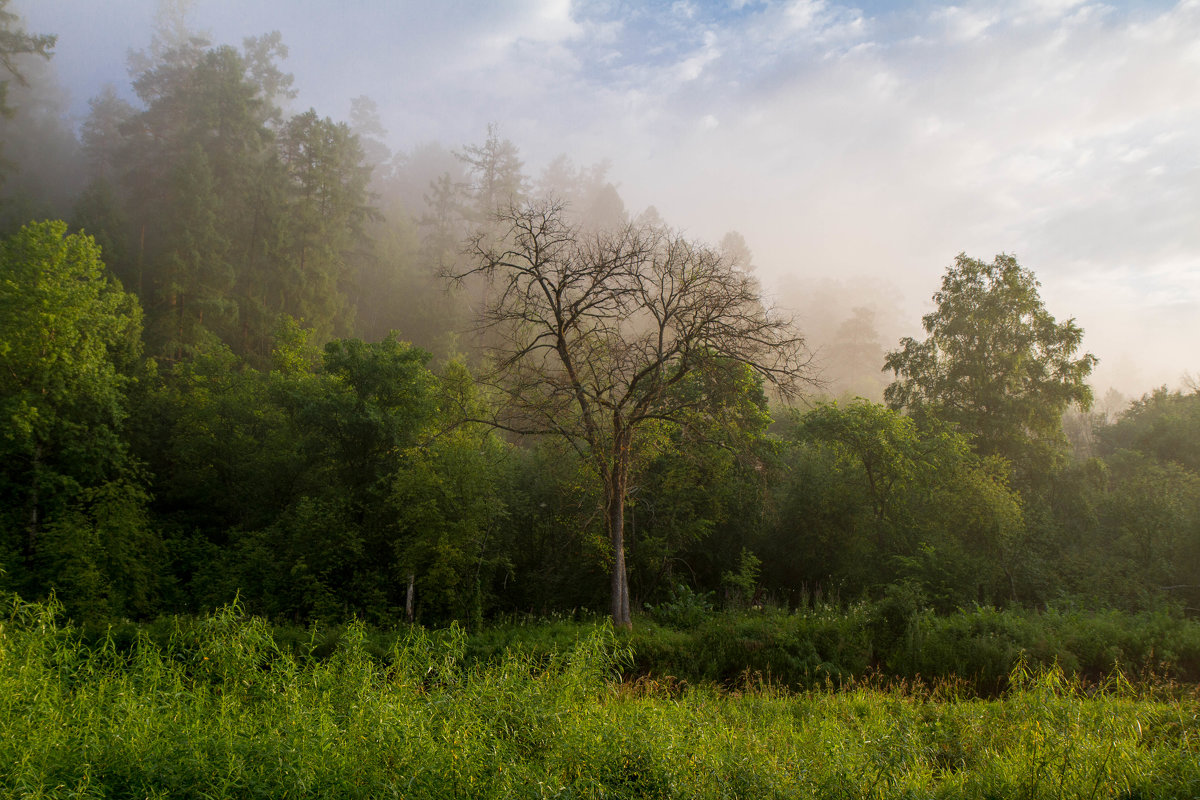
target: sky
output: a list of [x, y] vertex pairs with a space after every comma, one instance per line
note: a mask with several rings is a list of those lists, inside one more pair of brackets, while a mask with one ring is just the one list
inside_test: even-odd
[[[218, 43], [240, 44], [244, 37], [279, 30], [291, 54], [283, 66], [296, 76], [297, 108], [345, 119], [353, 96], [367, 95], [377, 102], [393, 149], [406, 150], [434, 139], [453, 149], [484, 140], [489, 122], [519, 147], [532, 175], [561, 152], [583, 165], [606, 159], [626, 205], [634, 212], [653, 204], [665, 220], [697, 239], [715, 242], [729, 229], [745, 235], [765, 286], [786, 298], [787, 288], [828, 276], [897, 301], [915, 337], [945, 270], [960, 252], [985, 260], [1009, 252], [1038, 276], [1048, 311], [1085, 328], [1084, 346], [1100, 358], [1093, 383], [1136, 396], [1200, 371], [1200, 0], [1106, 4], [1075, 0], [992, 2], [839, 3], [814, 0], [649, 1], [601, 0], [193, 0], [189, 20]], [[59, 34], [54, 65], [79, 117], [106, 81], [127, 92], [126, 55], [149, 44], [158, 0], [13, 0], [29, 31]]]

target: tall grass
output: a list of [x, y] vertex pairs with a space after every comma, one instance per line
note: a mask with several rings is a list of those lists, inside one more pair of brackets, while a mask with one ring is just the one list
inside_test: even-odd
[[89, 645], [49, 607], [14, 604], [0, 625], [0, 794], [7, 797], [206, 798], [362, 797], [823, 798], [1027, 797], [1036, 798], [1192, 797], [1200, 792], [1200, 747], [1195, 696], [1146, 696], [1118, 679], [1087, 691], [1060, 670], [1017, 668], [1009, 692], [991, 701], [964, 699], [945, 693], [858, 685], [836, 692], [793, 693], [764, 684], [734, 692], [645, 678], [632, 684], [616, 678], [630, 664], [630, 650], [605, 626], [593, 627], [571, 647], [535, 656], [509, 651], [482, 662], [470, 659], [462, 631], [413, 631], [399, 638], [384, 659], [372, 654], [364, 629], [352, 624], [328, 658], [302, 658], [279, 646], [267, 625], [230, 607], [198, 623], [181, 623], [163, 645], [142, 637], [127, 648], [106, 637]]

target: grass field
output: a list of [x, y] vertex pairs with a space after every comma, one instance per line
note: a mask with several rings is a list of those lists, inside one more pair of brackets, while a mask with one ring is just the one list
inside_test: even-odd
[[1086, 689], [1058, 669], [1017, 669], [1005, 693], [989, 700], [961, 696], [950, 682], [934, 689], [850, 684], [836, 690], [787, 691], [747, 679], [738, 691], [659, 679], [619, 680], [632, 659], [628, 643], [602, 624], [553, 656], [498, 653], [482, 662], [466, 657], [467, 639], [459, 629], [401, 635], [384, 658], [369, 651], [364, 630], [350, 625], [337, 648], [324, 659], [298, 657], [278, 645], [270, 627], [231, 608], [203, 620], [178, 625], [165, 644], [143, 637], [128, 648], [105, 639], [88, 646], [46, 606], [16, 604], [0, 628], [0, 796], [18, 798], [489, 797], [818, 798], [1185, 798], [1200, 796], [1200, 705], [1194, 693], [1131, 685], [1117, 676]]

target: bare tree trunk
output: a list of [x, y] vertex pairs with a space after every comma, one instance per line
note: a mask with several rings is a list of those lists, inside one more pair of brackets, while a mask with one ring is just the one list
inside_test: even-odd
[[614, 466], [608, 490], [608, 526], [614, 554], [612, 577], [611, 612], [615, 627], [627, 629], [632, 629], [629, 602], [629, 592], [624, 543], [624, 513], [627, 466], [619, 464]]
[[414, 620], [414, 605], [415, 583], [415, 574], [408, 575], [408, 581], [406, 597], [406, 614], [407, 622], [411, 624]]

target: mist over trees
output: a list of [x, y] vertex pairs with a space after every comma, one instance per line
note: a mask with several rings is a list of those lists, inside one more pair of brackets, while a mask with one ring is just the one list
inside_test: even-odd
[[77, 619], [140, 618], [212, 608], [239, 596], [249, 610], [286, 621], [362, 619], [470, 624], [508, 613], [605, 608], [624, 626], [647, 604], [797, 604], [817, 594], [842, 600], [902, 596], [938, 610], [985, 605], [1200, 609], [1200, 393], [1154, 390], [1135, 402], [1108, 397], [1089, 410], [1092, 355], [1078, 352], [1082, 330], [1044, 308], [1033, 271], [1004, 254], [989, 263], [962, 254], [947, 268], [922, 340], [898, 338], [904, 324], [886, 290], [830, 281], [793, 282], [776, 296], [796, 312], [794, 328], [770, 311], [755, 279], [752, 244], [734, 230], [715, 243], [696, 242], [671, 229], [655, 209], [628, 209], [606, 163], [578, 164], [567, 154], [541, 154], [539, 174], [497, 123], [472, 142], [432, 143], [393, 153], [373, 100], [353, 98], [345, 123], [321, 109], [296, 109], [285, 43], [272, 33], [233, 46], [211, 43], [166, 15], [148, 48], [131, 59], [130, 88], [99, 93], [78, 129], [65, 119], [51, 69], [52, 36], [26, 32], [0, 1], [1, 172], [0, 235], [0, 588], [35, 600], [55, 593]]

